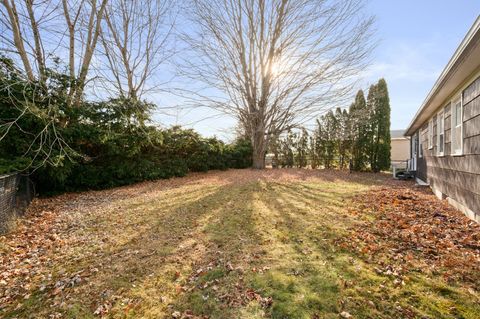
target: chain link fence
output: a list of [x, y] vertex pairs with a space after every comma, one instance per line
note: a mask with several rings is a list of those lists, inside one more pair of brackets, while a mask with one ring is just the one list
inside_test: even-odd
[[28, 205], [34, 197], [34, 188], [32, 182], [27, 176], [16, 173], [15, 174], [1, 175], [0, 178], [0, 234], [8, 232], [12, 227], [16, 218], [24, 214]]

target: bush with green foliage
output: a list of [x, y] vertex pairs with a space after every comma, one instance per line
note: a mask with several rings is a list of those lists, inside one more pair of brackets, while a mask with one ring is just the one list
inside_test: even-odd
[[60, 138], [59, 130], [67, 115], [61, 95], [65, 89], [61, 76], [52, 76], [47, 88], [40, 85], [26, 81], [19, 70], [17, 70], [11, 60], [0, 57], [0, 173], [7, 173], [19, 170], [31, 169], [43, 164], [49, 163], [54, 165], [62, 162], [65, 157], [73, 156], [75, 154], [64, 144], [64, 139]]
[[150, 112], [155, 106], [147, 102], [121, 98], [97, 102], [83, 102], [79, 105], [72, 106], [67, 102], [68, 79], [61, 74], [54, 72], [49, 73], [48, 87], [41, 87], [35, 83], [27, 82], [9, 59], [0, 59], [0, 173], [19, 171], [30, 171], [40, 193], [107, 188], [147, 180], [183, 176], [191, 171], [205, 171], [213, 169], [244, 168], [252, 166], [252, 149], [249, 141], [240, 139], [231, 144], [226, 144], [216, 138], [203, 138], [193, 130], [177, 127], [162, 129], [149, 125]]
[[[238, 141], [230, 146], [215, 138], [204, 138], [194, 131], [175, 127], [163, 130], [152, 126], [123, 125], [120, 120], [114, 117], [105, 122], [91, 118], [87, 121], [70, 128], [66, 135], [70, 137], [67, 142], [82, 155], [72, 162], [65, 161], [62, 165], [55, 166], [47, 165], [41, 168], [33, 175], [38, 184], [38, 188], [44, 191], [56, 191], [107, 188], [147, 180], [159, 179], [185, 175], [189, 172], [217, 169], [222, 170], [230, 168], [245, 168], [251, 166], [251, 145], [244, 141]], [[118, 100], [116, 103], [101, 106], [96, 109], [95, 117], [122, 102]]]

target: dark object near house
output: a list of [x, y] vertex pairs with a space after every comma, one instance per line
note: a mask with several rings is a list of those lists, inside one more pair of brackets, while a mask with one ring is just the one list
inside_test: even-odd
[[411, 179], [415, 177], [415, 172], [411, 171], [399, 171], [401, 172], [397, 172], [395, 176], [396, 178], [402, 180], [406, 180]]

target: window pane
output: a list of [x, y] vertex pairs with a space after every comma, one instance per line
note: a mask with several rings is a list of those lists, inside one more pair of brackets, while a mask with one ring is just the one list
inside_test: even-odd
[[455, 106], [455, 125], [457, 126], [461, 124], [461, 103], [457, 103]]
[[433, 121], [431, 120], [429, 121], [428, 134], [428, 145], [430, 149], [433, 145]]
[[440, 142], [439, 148], [439, 152], [441, 152], [441, 154], [444, 150], [444, 136], [442, 133], [439, 138], [439, 144]]
[[419, 135], [419, 156], [422, 157], [423, 157], [423, 151], [422, 136], [422, 132], [420, 132]]

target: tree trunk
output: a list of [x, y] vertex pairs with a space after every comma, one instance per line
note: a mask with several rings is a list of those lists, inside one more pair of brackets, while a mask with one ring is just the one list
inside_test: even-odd
[[264, 169], [265, 167], [265, 150], [266, 146], [265, 135], [264, 129], [263, 130], [262, 127], [256, 129], [254, 133], [252, 138], [253, 156], [253, 168], [258, 169]]

